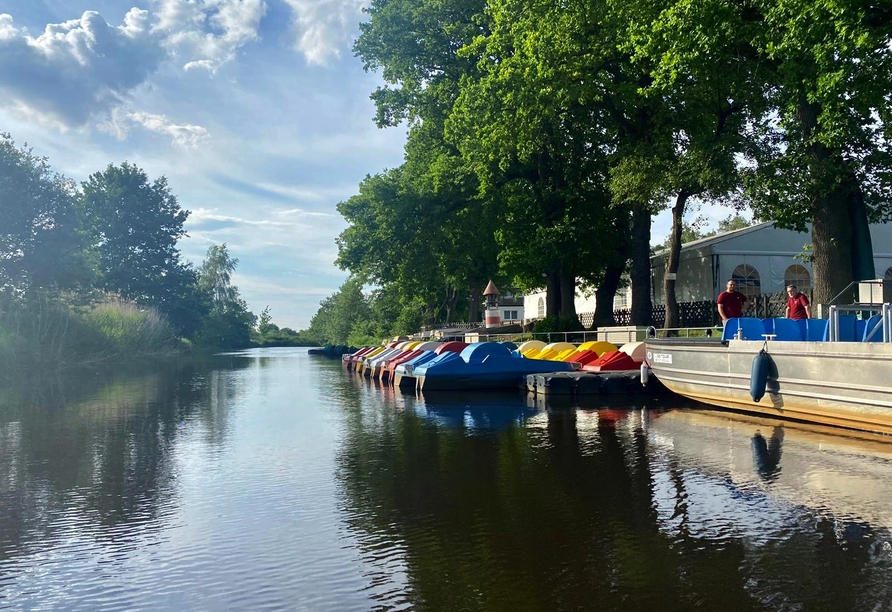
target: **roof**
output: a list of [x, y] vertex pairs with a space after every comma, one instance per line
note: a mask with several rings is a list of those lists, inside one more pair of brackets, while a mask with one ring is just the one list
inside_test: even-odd
[[[682, 249], [684, 250], [717, 244], [735, 238], [751, 233], [765, 229], [774, 225], [775, 221], [768, 221], [747, 227], [703, 238], [683, 244]], [[660, 256], [668, 254], [668, 249], [662, 249], [653, 253], [651, 257]]]
[[483, 293], [484, 296], [491, 295], [499, 295], [499, 291], [492, 281], [489, 282]]

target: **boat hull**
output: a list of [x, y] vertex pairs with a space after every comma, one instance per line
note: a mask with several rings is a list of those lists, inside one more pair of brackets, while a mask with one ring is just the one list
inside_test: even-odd
[[[647, 341], [647, 363], [654, 375], [670, 390], [683, 396], [709, 404], [743, 411], [892, 435], [892, 344], [855, 342], [773, 342], [733, 340], [724, 345], [717, 341], [667, 339]], [[764, 346], [771, 357], [765, 396], [757, 403], [750, 396], [751, 368], [753, 359]]]

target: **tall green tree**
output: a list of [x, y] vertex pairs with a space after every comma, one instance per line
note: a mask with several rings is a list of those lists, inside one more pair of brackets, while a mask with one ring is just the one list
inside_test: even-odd
[[197, 334], [197, 339], [202, 346], [226, 349], [243, 348], [250, 346], [250, 334], [256, 322], [256, 316], [250, 312], [246, 303], [240, 296], [238, 288], [231, 283], [231, 275], [238, 267], [238, 259], [231, 256], [225, 243], [221, 245], [211, 245], [199, 269], [198, 286], [210, 305], [209, 311]]
[[[631, 254], [629, 210], [613, 209], [608, 181], [611, 158], [617, 144], [614, 110], [604, 103], [605, 68], [617, 59], [616, 43], [601, 34], [606, 13], [604, 3], [560, 3], [499, 0], [490, 3], [487, 10], [489, 33], [478, 37], [459, 54], [477, 58], [478, 75], [463, 79], [461, 92], [448, 122], [448, 134], [473, 165], [484, 187], [502, 195], [499, 239], [501, 258], [522, 288], [546, 285], [548, 313], [573, 317], [575, 292], [578, 284], [599, 286], [600, 303], [610, 303], [626, 262]], [[647, 216], [644, 236], [649, 236], [649, 220]], [[609, 322], [598, 317], [598, 324]]]
[[187, 234], [183, 226], [190, 212], [181, 209], [164, 176], [151, 181], [143, 170], [125, 161], [119, 166], [110, 165], [103, 171], [92, 174], [83, 184], [79, 203], [97, 270], [99, 287], [140, 303], [155, 306], [182, 329], [193, 327], [195, 322], [189, 314], [197, 305], [194, 287], [197, 277], [191, 266], [183, 262], [176, 242]]
[[363, 285], [358, 278], [350, 278], [333, 294], [320, 303], [320, 308], [312, 318], [306, 334], [312, 340], [320, 344], [350, 344], [352, 335], [356, 329], [362, 337], [371, 329], [368, 325], [372, 319], [368, 299], [362, 291]]
[[[457, 55], [457, 51], [485, 30], [482, 0], [461, 0], [445, 3], [434, 0], [376, 0], [367, 11], [370, 19], [361, 25], [361, 34], [354, 46], [354, 52], [363, 59], [366, 70], [379, 70], [386, 84], [371, 94], [377, 109], [376, 121], [380, 127], [392, 127], [406, 121], [410, 126], [405, 166], [400, 177], [401, 183], [417, 202], [424, 202], [413, 235], [427, 234], [426, 244], [439, 250], [431, 254], [440, 277], [423, 299], [441, 305], [447, 321], [455, 319], [459, 302], [467, 295], [469, 302], [469, 318], [476, 321], [481, 290], [497, 271], [492, 198], [478, 198], [476, 178], [453, 145], [444, 138], [444, 122], [451, 110], [458, 92], [461, 79], [475, 70], [475, 59]], [[405, 292], [406, 284], [402, 282], [406, 303], [415, 301], [418, 296]]]
[[83, 244], [75, 202], [76, 188], [73, 182], [53, 172], [46, 158], [36, 157], [28, 147], [17, 148], [10, 134], [0, 133], [0, 291], [25, 291], [31, 289], [68, 288], [89, 282], [90, 276], [83, 253]]
[[733, 4], [718, 0], [678, 0], [671, 3], [673, 19], [664, 21], [660, 37], [669, 45], [661, 52], [654, 78], [671, 82], [714, 65], [726, 66], [729, 71], [751, 75], [764, 83], [764, 111], [751, 123], [752, 146], [746, 150], [753, 163], [748, 172], [748, 194], [759, 217], [776, 219], [779, 226], [802, 231], [812, 222], [815, 302], [827, 302], [851, 281], [873, 275], [868, 222], [888, 218], [892, 192], [889, 139], [892, 110], [892, 9], [883, 4], [849, 0], [766, 0]]

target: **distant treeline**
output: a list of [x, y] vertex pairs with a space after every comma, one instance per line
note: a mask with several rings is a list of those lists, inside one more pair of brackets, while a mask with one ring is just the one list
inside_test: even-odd
[[273, 324], [268, 306], [259, 318], [250, 311], [230, 279], [238, 264], [225, 245], [212, 245], [198, 269], [183, 260], [176, 243], [185, 235], [184, 224], [190, 212], [182, 209], [163, 176], [152, 181], [141, 168], [126, 162], [95, 173], [80, 185], [52, 171], [46, 159], [35, 156], [30, 148], [16, 146], [10, 135], [0, 133], [0, 368], [6, 370], [38, 364], [68, 365], [149, 355], [164, 355], [194, 348], [212, 350], [267, 346], [317, 345], [311, 337]]

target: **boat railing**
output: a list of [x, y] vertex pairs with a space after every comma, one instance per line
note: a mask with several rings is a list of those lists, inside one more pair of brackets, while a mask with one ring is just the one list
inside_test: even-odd
[[[864, 327], [861, 338], [854, 339], [870, 342], [883, 342], [888, 343], [892, 342], [892, 303], [875, 304], [861, 303], [841, 305], [836, 304], [829, 306], [829, 315], [827, 339], [831, 342], [838, 342], [847, 340], [842, 333], [842, 316], [848, 316], [856, 319], [860, 316], [864, 323]], [[865, 318], [867, 313], [874, 313], [869, 315]]]

